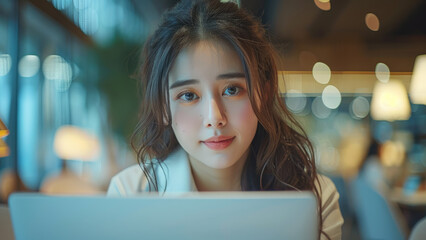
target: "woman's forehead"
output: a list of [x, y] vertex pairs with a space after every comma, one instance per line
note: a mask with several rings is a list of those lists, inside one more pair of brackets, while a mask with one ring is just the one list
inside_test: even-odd
[[169, 84], [182, 79], [214, 78], [221, 74], [229, 73], [244, 72], [243, 66], [237, 53], [230, 45], [223, 41], [217, 40], [201, 40], [183, 49], [178, 55], [172, 66], [169, 76]]

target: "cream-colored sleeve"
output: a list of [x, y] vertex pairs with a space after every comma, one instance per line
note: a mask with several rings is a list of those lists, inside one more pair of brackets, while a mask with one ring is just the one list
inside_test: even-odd
[[[322, 192], [321, 194], [322, 206], [322, 210], [323, 230], [332, 240], [336, 239], [340, 240], [342, 236], [341, 230], [344, 221], [341, 213], [338, 200], [339, 200], [339, 195], [333, 182], [329, 178], [320, 175], [319, 180], [321, 187]], [[328, 239], [323, 235], [321, 235], [321, 239]]]
[[125, 169], [116, 175], [112, 178], [109, 186], [107, 192], [107, 196], [127, 196], [135, 194], [142, 192], [146, 183], [146, 179], [143, 174], [142, 170], [139, 165], [134, 165]]

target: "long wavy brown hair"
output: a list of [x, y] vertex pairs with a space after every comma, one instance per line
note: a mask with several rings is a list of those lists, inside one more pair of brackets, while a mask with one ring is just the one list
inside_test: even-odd
[[[139, 72], [140, 86], [143, 96], [138, 124], [132, 137], [132, 145], [137, 153], [139, 163], [149, 183], [149, 191], [158, 191], [156, 171], [148, 170], [159, 166], [166, 157], [179, 146], [171, 126], [169, 117], [168, 74], [177, 56], [181, 50], [201, 40], [220, 40], [229, 43], [237, 53], [242, 63], [248, 87], [248, 93], [254, 111], [259, 121], [257, 131], [250, 147], [250, 152], [242, 173], [241, 188], [246, 191], [267, 190], [306, 190], [313, 191], [317, 199], [319, 212], [322, 213], [321, 189], [319, 184], [315, 184], [318, 180], [312, 146], [301, 126], [287, 109], [278, 90], [278, 76], [275, 51], [259, 21], [233, 3], [222, 3], [218, 0], [204, 1], [189, 1], [182, 1], [164, 15], [163, 21], [155, 32], [146, 42], [142, 57], [143, 62]], [[319, 216], [319, 228], [322, 233], [322, 218]]]

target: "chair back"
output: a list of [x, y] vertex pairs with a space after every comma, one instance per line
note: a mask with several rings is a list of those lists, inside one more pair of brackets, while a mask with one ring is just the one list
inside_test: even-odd
[[364, 177], [362, 173], [351, 183], [352, 195], [354, 199], [355, 209], [355, 214], [358, 220], [358, 222], [362, 239], [376, 239], [399, 240], [405, 239], [403, 228], [400, 226], [398, 216], [396, 216], [395, 211], [397, 211], [396, 207], [389, 203], [385, 197]]

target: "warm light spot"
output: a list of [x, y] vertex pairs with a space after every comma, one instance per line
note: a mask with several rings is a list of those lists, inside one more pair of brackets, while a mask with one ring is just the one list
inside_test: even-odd
[[410, 95], [411, 99], [414, 104], [421, 104], [426, 105], [426, 54], [422, 55], [417, 56], [415, 62], [412, 75], [410, 89]]
[[11, 68], [11, 56], [8, 54], [0, 54], [0, 76], [4, 76], [8, 74]]
[[405, 153], [406, 149], [405, 150], [404, 144], [398, 141], [394, 142], [395, 141], [386, 141], [382, 146], [380, 150], [380, 159], [383, 165], [388, 167], [395, 166], [401, 166], [404, 161], [405, 157]]
[[294, 90], [289, 90], [289, 91], [286, 95], [286, 99], [285, 101], [286, 105], [289, 109], [291, 111], [294, 113], [302, 113], [305, 108], [307, 101], [306, 95], [298, 91]]
[[368, 114], [370, 109], [369, 104], [369, 102], [365, 97], [359, 96], [352, 101], [351, 106], [352, 113], [353, 113], [355, 117], [360, 119], [365, 118]]
[[4, 137], [8, 135], [9, 135], [9, 130], [7, 129], [0, 129], [0, 137]]
[[19, 75], [23, 77], [31, 77], [35, 75], [36, 75], [39, 70], [40, 66], [40, 59], [35, 55], [27, 55], [23, 57], [22, 57], [20, 61], [19, 60], [18, 69]]
[[2, 138], [8, 136], [9, 132], [8, 128], [6, 126], [0, 118], [0, 138]]
[[404, 86], [401, 82], [397, 81], [390, 81], [386, 83], [377, 82], [373, 90], [371, 105], [371, 116], [376, 120], [384, 120], [389, 121], [402, 120], [408, 120], [411, 114], [410, 104], [408, 98], [407, 92]]
[[329, 86], [325, 87], [322, 93], [322, 100], [325, 106], [331, 109], [335, 109], [340, 105], [341, 101], [341, 96], [340, 92], [336, 87], [332, 85], [327, 85]]
[[319, 8], [324, 11], [328, 11], [331, 10], [331, 4], [329, 0], [325, 1], [326, 0], [314, 0], [315, 5]]
[[387, 83], [389, 80], [390, 76], [390, 72], [389, 68], [386, 64], [382, 63], [377, 63], [375, 70], [375, 74], [378, 80], [384, 83]]
[[331, 71], [329, 67], [324, 63], [320, 62], [316, 62], [313, 67], [312, 72], [314, 78], [317, 82], [322, 84], [326, 84], [330, 81], [331, 75]]
[[372, 31], [378, 31], [379, 29], [380, 23], [378, 18], [375, 14], [371, 13], [367, 13], [365, 17], [365, 22], [368, 28]]
[[397, 103], [397, 99], [395, 99], [395, 98], [392, 94], [392, 92], [387, 92], [383, 93], [383, 104], [388, 107], [390, 108], [394, 108], [397, 107], [398, 101]]
[[331, 111], [331, 110], [324, 105], [321, 99], [321, 97], [317, 97], [313, 100], [312, 105], [312, 112], [314, 115], [315, 116], [320, 119], [324, 119], [328, 117], [330, 115]]
[[72, 160], [77, 160], [88, 161], [95, 160], [98, 156], [100, 152], [100, 146], [99, 141], [96, 137], [82, 129], [74, 126], [63, 126], [56, 131], [54, 142], [54, 148], [56, 153], [61, 159]]

